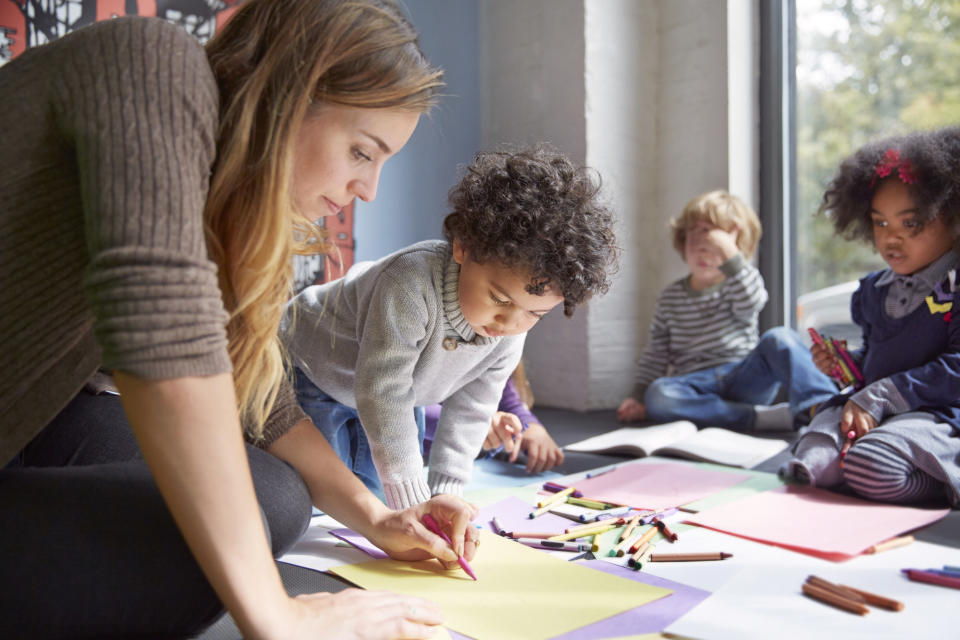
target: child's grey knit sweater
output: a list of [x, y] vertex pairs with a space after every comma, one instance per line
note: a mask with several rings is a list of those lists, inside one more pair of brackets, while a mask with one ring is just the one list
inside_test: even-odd
[[[438, 493], [462, 494], [462, 486], [470, 480], [473, 460], [481, 448], [506, 380], [519, 362], [525, 335], [492, 338], [478, 337], [461, 313], [458, 291], [460, 270], [446, 241], [424, 241], [401, 250], [378, 261], [358, 264], [341, 280], [304, 289], [289, 305], [280, 331], [294, 364], [318, 387], [344, 405], [357, 408], [390, 508], [401, 508], [417, 504]], [[425, 482], [413, 406], [442, 403], [443, 408], [431, 450], [429, 476]]]

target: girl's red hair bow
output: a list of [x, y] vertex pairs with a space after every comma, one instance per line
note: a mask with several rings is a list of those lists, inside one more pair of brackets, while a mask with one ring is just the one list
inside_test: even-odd
[[899, 178], [904, 184], [915, 184], [917, 179], [908, 160], [900, 160], [899, 152], [895, 149], [890, 148], [886, 151], [884, 155], [875, 167], [875, 174], [874, 178], [871, 182], [871, 187], [878, 177], [882, 179], [889, 176], [896, 167]]

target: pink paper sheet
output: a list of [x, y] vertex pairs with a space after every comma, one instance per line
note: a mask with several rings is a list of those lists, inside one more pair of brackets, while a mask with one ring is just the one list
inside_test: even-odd
[[877, 543], [910, 530], [933, 523], [946, 515], [950, 509], [924, 509], [883, 504], [809, 487], [786, 486], [756, 494], [691, 516], [684, 521], [742, 537], [773, 544], [836, 561], [848, 559]]
[[614, 471], [576, 482], [575, 486], [587, 498], [646, 509], [662, 509], [685, 504], [740, 483], [750, 477], [746, 474], [709, 470], [693, 465], [677, 463], [627, 463], [617, 467]]

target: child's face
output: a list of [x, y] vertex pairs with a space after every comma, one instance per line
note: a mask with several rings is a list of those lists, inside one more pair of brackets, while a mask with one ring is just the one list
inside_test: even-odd
[[684, 258], [694, 281], [705, 286], [717, 283], [723, 280], [724, 276], [719, 267], [724, 261], [723, 257], [716, 249], [716, 242], [711, 240], [714, 230], [722, 230], [708, 220], [699, 220], [686, 230], [684, 248]]
[[917, 211], [907, 186], [897, 179], [882, 181], [873, 198], [870, 213], [876, 249], [894, 272], [904, 275], [912, 274], [930, 264], [945, 253], [952, 247], [953, 239], [942, 218], [938, 216], [917, 232], [916, 215]]
[[479, 336], [492, 337], [523, 334], [532, 328], [540, 318], [563, 301], [563, 297], [547, 288], [543, 295], [535, 295], [526, 291], [526, 286], [532, 281], [528, 274], [501, 266], [495, 263], [479, 263], [470, 259], [456, 239], [453, 246], [453, 257], [460, 264], [459, 287], [459, 299], [463, 316]]

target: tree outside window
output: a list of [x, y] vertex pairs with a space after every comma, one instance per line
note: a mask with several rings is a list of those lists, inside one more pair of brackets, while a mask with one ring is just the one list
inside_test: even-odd
[[796, 135], [797, 205], [796, 272], [798, 295], [854, 279], [885, 265], [871, 247], [837, 238], [825, 216], [815, 216], [824, 190], [841, 159], [869, 140], [917, 129], [927, 129], [960, 122], [960, 1], [950, 0], [797, 0]]

